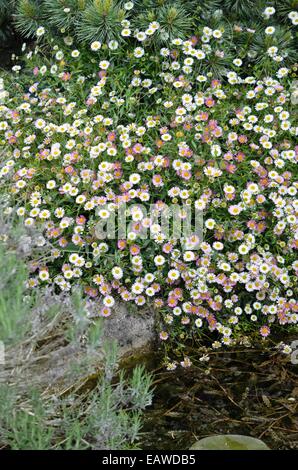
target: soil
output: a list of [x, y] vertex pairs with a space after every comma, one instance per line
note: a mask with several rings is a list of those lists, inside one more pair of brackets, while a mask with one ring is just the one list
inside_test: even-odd
[[159, 369], [155, 373], [155, 389], [153, 405], [145, 413], [145, 424], [142, 435], [141, 448], [145, 450], [153, 449], [166, 450], [186, 450], [197, 440], [214, 434], [242, 434], [262, 439], [272, 449], [298, 449], [298, 425], [297, 410], [298, 396], [297, 365], [292, 365], [288, 358], [275, 351], [247, 350], [220, 352], [211, 352], [209, 361], [185, 369], [181, 368], [171, 372]]

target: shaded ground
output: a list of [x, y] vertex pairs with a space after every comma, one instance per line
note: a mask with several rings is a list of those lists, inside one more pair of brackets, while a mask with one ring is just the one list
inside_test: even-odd
[[209, 361], [193, 367], [172, 372], [157, 371], [155, 377], [155, 392], [153, 406], [147, 410], [145, 425], [143, 429], [141, 448], [146, 449], [183, 450], [188, 449], [195, 440], [215, 434], [244, 434], [262, 439], [272, 449], [298, 449], [298, 426], [297, 409], [298, 393], [297, 366], [292, 365], [286, 357], [275, 352], [247, 351], [211, 352]]
[[9, 41], [6, 42], [8, 43], [2, 44], [0, 46], [0, 68], [9, 70], [14, 63], [11, 59], [12, 54], [20, 55], [21, 51], [23, 41], [19, 36], [16, 35], [11, 37]]

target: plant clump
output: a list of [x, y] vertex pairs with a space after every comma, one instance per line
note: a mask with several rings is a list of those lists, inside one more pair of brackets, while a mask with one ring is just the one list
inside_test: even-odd
[[[236, 50], [229, 46], [230, 29], [214, 26], [225, 18], [221, 12], [190, 30], [188, 22], [192, 15], [181, 13], [187, 2], [171, 6], [166, 2], [152, 12], [152, 21], [141, 30], [128, 17], [139, 4], [105, 1], [95, 1], [78, 14], [84, 16], [90, 7], [95, 10], [105, 24], [98, 33], [91, 32], [87, 44], [78, 42], [67, 28], [58, 36], [42, 25], [34, 31], [38, 39], [35, 49], [24, 52], [24, 66], [17, 64], [12, 68], [16, 75], [3, 78], [0, 131], [3, 153], [0, 174], [3, 185], [18, 206], [17, 214], [25, 225], [38, 228], [52, 247], [49, 256], [33, 266], [28, 283], [32, 289], [49, 285], [65, 293], [79, 284], [87, 297], [98, 300], [98, 314], [108, 318], [117, 299], [142, 307], [146, 303], [159, 312], [161, 341], [182, 344], [192, 338], [208, 333], [213, 348], [241, 343], [246, 335], [264, 339], [284, 328], [295, 328], [298, 319], [296, 294], [297, 282], [297, 159], [295, 106], [297, 99], [292, 31], [290, 27], [277, 26], [274, 18], [278, 13], [274, 7], [262, 7], [262, 22], [257, 32], [233, 25], [232, 32], [249, 38]], [[186, 220], [189, 209], [202, 214], [200, 236], [178, 236], [174, 229], [170, 234], [159, 219], [164, 218], [177, 229]], [[179, 19], [187, 29], [181, 36], [173, 25]], [[122, 211], [128, 220], [124, 233], [119, 216]], [[108, 223], [114, 236], [100, 237]], [[287, 15], [294, 27], [298, 15], [293, 11]], [[171, 21], [171, 29], [158, 14]], [[190, 363], [187, 357], [181, 364], [186, 368]], [[166, 42], [160, 41], [168, 27]], [[263, 49], [256, 49], [260, 37]], [[172, 206], [178, 207], [176, 214], [171, 213]], [[286, 345], [282, 351], [289, 353], [291, 349]], [[115, 34], [116, 23], [121, 35]]]

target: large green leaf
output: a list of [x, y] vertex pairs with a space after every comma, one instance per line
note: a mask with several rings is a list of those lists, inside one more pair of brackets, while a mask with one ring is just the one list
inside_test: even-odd
[[208, 437], [200, 440], [193, 444], [193, 446], [189, 449], [194, 450], [270, 450], [264, 442], [258, 439], [248, 436], [238, 435], [234, 435], [217, 435]]

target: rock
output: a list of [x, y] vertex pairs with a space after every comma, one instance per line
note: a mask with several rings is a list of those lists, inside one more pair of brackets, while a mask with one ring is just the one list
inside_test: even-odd
[[[0, 381], [9, 383], [15, 380], [17, 374], [24, 390], [29, 384], [33, 387], [47, 387], [50, 394], [54, 390], [68, 390], [79, 387], [81, 383], [96, 382], [101, 371], [104, 358], [103, 340], [89, 352], [82, 345], [80, 339], [68, 343], [65, 338], [65, 325], [67, 321], [62, 312], [55, 324], [46, 325], [43, 334], [38, 335], [38, 344], [33, 341], [27, 342], [23, 345], [7, 352], [7, 359], [4, 368], [0, 368]], [[113, 309], [111, 316], [103, 319], [103, 332], [102, 339], [116, 340], [120, 367], [125, 363], [132, 367], [136, 364], [142, 362], [142, 358], [154, 351], [155, 341], [155, 317], [154, 312], [144, 308], [130, 311], [125, 303], [117, 303]], [[86, 359], [86, 354], [93, 364], [95, 369], [95, 373], [83, 368], [86, 375], [82, 377], [75, 374], [74, 367]]]
[[104, 320], [104, 334], [105, 338], [109, 338], [117, 341], [118, 346], [119, 356], [121, 357], [129, 353], [133, 354], [135, 350], [151, 348], [155, 338], [155, 316], [152, 311], [142, 309], [135, 312], [130, 312], [125, 303], [117, 303], [113, 310], [112, 315]]
[[190, 450], [270, 450], [264, 442], [258, 439], [248, 436], [238, 435], [234, 435], [218, 435], [207, 437], [198, 441], [194, 443]]

